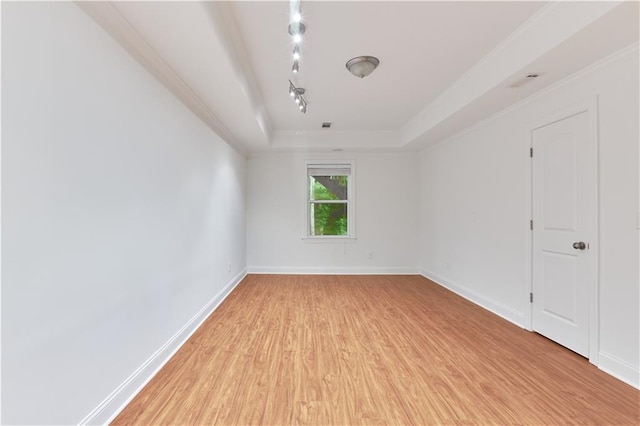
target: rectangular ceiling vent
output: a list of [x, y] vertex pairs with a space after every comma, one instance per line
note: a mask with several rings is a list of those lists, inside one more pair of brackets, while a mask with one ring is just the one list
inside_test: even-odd
[[330, 128], [332, 124], [331, 122], [323, 122], [322, 124], [322, 128], [324, 129], [326, 128]]

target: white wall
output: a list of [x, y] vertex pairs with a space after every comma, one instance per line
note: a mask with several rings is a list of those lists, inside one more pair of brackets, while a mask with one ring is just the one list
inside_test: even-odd
[[535, 97], [505, 113], [451, 139], [440, 143], [424, 151], [421, 158], [421, 260], [424, 273], [515, 322], [524, 326], [529, 277], [528, 236], [530, 181], [527, 127], [562, 108], [598, 96], [599, 120], [599, 149], [600, 305], [600, 335], [598, 363], [600, 367], [636, 386], [640, 384], [639, 254], [637, 223], [638, 199], [639, 97], [638, 49], [636, 44], [553, 89]]
[[2, 3], [2, 136], [3, 204], [2, 243], [2, 392], [3, 424], [72, 424], [80, 422], [212, 300], [219, 298], [243, 273], [245, 266], [245, 159], [231, 149], [194, 116], [73, 3]]
[[[364, 154], [360, 153], [296, 154], [275, 153], [253, 156], [248, 163], [248, 245], [248, 271], [259, 272], [357, 273], [418, 273], [418, 175], [418, 162], [415, 154]], [[355, 160], [355, 183], [357, 240], [351, 242], [339, 242], [323, 243], [303, 241], [306, 223], [306, 163], [307, 159], [332, 159]], [[373, 259], [367, 258], [370, 252]]]

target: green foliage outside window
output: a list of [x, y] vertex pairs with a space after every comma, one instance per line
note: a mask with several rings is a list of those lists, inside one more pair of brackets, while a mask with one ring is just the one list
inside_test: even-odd
[[[310, 192], [310, 199], [316, 201], [310, 203], [311, 226], [311, 234], [317, 236], [344, 236], [348, 235], [347, 192], [348, 176], [309, 176]], [[318, 200], [339, 201], [330, 203], [317, 202]]]

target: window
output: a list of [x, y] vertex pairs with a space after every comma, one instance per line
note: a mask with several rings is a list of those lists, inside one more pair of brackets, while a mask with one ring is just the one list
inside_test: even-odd
[[351, 238], [355, 237], [354, 226], [353, 179], [352, 172], [353, 166], [352, 162], [344, 162], [339, 164], [313, 163], [308, 162], [307, 167], [307, 237], [334, 237]]

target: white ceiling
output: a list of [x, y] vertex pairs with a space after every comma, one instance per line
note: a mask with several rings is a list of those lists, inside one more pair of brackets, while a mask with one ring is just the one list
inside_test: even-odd
[[[293, 46], [287, 32], [288, 4], [280, 2], [237, 2], [231, 6], [241, 32], [274, 128], [284, 130], [303, 130], [320, 129], [321, 121], [332, 121], [336, 130], [397, 130], [472, 65], [480, 59], [542, 6], [542, 2], [302, 2], [307, 30], [302, 47], [301, 71], [296, 75], [291, 73], [291, 53]], [[351, 58], [364, 55], [376, 56], [382, 62], [377, 70], [366, 79], [357, 79], [346, 70], [345, 63]], [[294, 83], [307, 89], [308, 114], [300, 114], [287, 96], [287, 81], [290, 77]]]
[[[239, 1], [235, 2], [90, 2], [78, 4], [223, 138], [242, 151], [261, 151], [273, 149], [417, 149], [446, 137], [638, 40], [638, 2], [549, 3], [545, 2], [495, 2], [301, 1], [303, 21], [308, 28], [302, 45], [300, 74], [291, 73], [293, 45], [287, 32], [290, 2]], [[379, 57], [381, 66], [364, 80], [352, 76], [345, 68], [346, 61], [361, 54]], [[288, 95], [288, 79], [307, 90], [308, 113], [300, 113]], [[543, 72], [542, 77], [519, 89], [507, 88], [512, 82], [531, 72]], [[320, 128], [325, 120], [334, 123], [330, 130]]]

